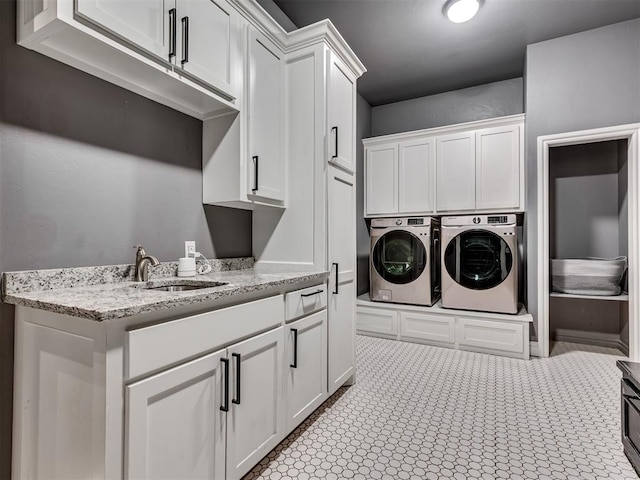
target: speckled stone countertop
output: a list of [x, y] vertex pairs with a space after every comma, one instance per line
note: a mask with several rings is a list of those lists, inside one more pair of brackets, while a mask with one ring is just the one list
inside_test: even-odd
[[[21, 272], [4, 272], [2, 280], [2, 300], [7, 303], [100, 321], [115, 319], [202, 302], [228, 298], [236, 295], [249, 294], [264, 290], [293, 286], [299, 283], [321, 283], [328, 278], [328, 271], [304, 272], [280, 268], [254, 268], [252, 259], [238, 259], [212, 260], [213, 272], [195, 277], [182, 278], [175, 276], [177, 263], [164, 263], [157, 267], [149, 267], [149, 282], [133, 282], [132, 265], [125, 265], [25, 271]], [[179, 292], [158, 291], [149, 288], [175, 284], [212, 285], [202, 289]], [[224, 282], [224, 285], [215, 286], [216, 282]]]

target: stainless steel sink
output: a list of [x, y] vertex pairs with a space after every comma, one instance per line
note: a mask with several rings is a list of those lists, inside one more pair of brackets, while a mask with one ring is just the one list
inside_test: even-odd
[[190, 283], [173, 282], [169, 284], [157, 285], [150, 284], [133, 285], [133, 287], [148, 290], [152, 290], [172, 292], [179, 292], [196, 290], [222, 286], [229, 284], [226, 282], [212, 282]]

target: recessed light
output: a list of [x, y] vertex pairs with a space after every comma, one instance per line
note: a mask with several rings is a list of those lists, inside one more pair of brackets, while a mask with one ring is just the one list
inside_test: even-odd
[[480, 8], [482, 0], [448, 0], [445, 4], [443, 9], [445, 14], [450, 21], [454, 23], [462, 23], [467, 21], [474, 17]]

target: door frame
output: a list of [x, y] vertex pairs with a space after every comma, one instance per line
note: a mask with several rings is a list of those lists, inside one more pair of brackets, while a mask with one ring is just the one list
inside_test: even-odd
[[550, 148], [555, 147], [615, 140], [627, 140], [628, 150], [628, 233], [629, 237], [628, 248], [629, 331], [629, 360], [635, 362], [640, 361], [640, 253], [640, 196], [638, 190], [640, 186], [640, 123], [541, 136], [537, 140], [537, 226], [537, 265], [532, 265], [528, 268], [538, 268], [537, 291], [537, 303], [538, 343], [540, 356], [549, 357], [549, 294], [550, 290], [549, 267], [549, 156]]

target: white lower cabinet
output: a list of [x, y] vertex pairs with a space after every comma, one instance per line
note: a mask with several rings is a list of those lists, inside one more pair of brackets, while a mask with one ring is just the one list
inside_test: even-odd
[[[325, 283], [286, 293], [278, 295], [203, 312], [193, 307], [177, 318], [168, 319], [158, 312], [112, 321], [98, 322], [17, 306], [15, 353], [16, 369], [14, 422], [13, 477], [58, 479], [79, 478], [170, 479], [238, 480], [250, 470], [328, 397], [327, 298]], [[353, 352], [349, 343], [347, 355], [350, 359]], [[290, 316], [286, 324], [285, 303]]]
[[357, 307], [356, 326], [357, 333], [370, 334], [391, 338], [396, 338], [398, 334], [398, 313], [394, 311], [363, 307]]
[[517, 324], [486, 318], [482, 319], [468, 318], [458, 318], [458, 336], [460, 345], [472, 349], [492, 350], [515, 356], [529, 357], [529, 332], [528, 325]]
[[283, 403], [282, 390], [283, 326], [274, 330], [234, 345], [227, 349], [229, 363], [229, 387], [224, 393], [223, 408], [228, 408], [227, 429], [227, 463], [226, 476], [228, 480], [241, 478], [245, 474], [284, 438], [285, 433], [282, 421], [282, 407]]
[[126, 403], [125, 479], [154, 478], [176, 478], [222, 479], [225, 474], [225, 452], [226, 414], [220, 410], [220, 399], [223, 393], [223, 383], [224, 369], [222, 361], [226, 354], [226, 350], [222, 350], [155, 375], [125, 387]]
[[286, 325], [285, 330], [285, 363], [284, 367], [285, 377], [286, 417], [287, 431], [291, 431], [296, 427], [318, 407], [327, 397], [327, 313], [326, 309]]
[[444, 346], [455, 346], [455, 318], [450, 316], [429, 314], [414, 312], [400, 312], [400, 339], [410, 339], [423, 340], [431, 343], [440, 344]]

